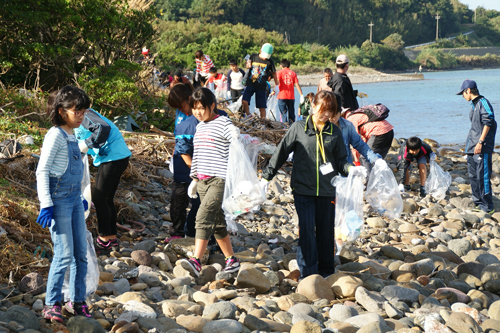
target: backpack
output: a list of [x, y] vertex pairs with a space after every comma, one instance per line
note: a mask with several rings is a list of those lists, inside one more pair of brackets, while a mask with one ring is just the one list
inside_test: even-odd
[[389, 111], [390, 111], [386, 106], [380, 103], [377, 104], [364, 106], [349, 114], [347, 118], [349, 118], [351, 115], [356, 114], [362, 113], [368, 116], [368, 121], [364, 123], [358, 127], [358, 132], [361, 127], [368, 123], [372, 122], [385, 120], [389, 115]]

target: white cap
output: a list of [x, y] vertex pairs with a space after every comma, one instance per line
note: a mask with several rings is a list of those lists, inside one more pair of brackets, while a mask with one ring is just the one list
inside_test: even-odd
[[349, 63], [348, 57], [346, 55], [342, 54], [340, 55], [336, 58], [336, 64], [342, 65], [341, 64]]

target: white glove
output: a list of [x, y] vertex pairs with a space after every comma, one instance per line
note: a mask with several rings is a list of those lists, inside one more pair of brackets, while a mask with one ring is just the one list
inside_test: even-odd
[[430, 160], [435, 161], [436, 159], [436, 154], [435, 153], [431, 153], [430, 156]]
[[232, 140], [235, 141], [239, 140], [240, 136], [240, 130], [235, 126], [231, 126], [229, 129], [231, 136]]
[[266, 193], [267, 193], [267, 192], [269, 185], [269, 181], [263, 178], [260, 181], [260, 186], [263, 192]]
[[368, 173], [366, 168], [363, 166], [356, 166], [349, 168], [349, 174], [351, 174], [354, 176], [360, 176], [364, 178], [362, 179], [366, 179]]
[[197, 72], [195, 76], [195, 81], [199, 81], [199, 73]]
[[81, 153], [86, 154], [88, 152], [89, 148], [85, 143], [84, 141], [80, 141], [78, 145], [81, 152]]
[[300, 95], [300, 104], [304, 103], [304, 96], [302, 95]]
[[403, 184], [399, 184], [398, 187], [399, 191], [402, 193], [406, 192], [405, 191], [404, 186]]
[[227, 91], [227, 99], [231, 99], [231, 92], [229, 91]]
[[198, 197], [197, 192], [197, 181], [193, 180], [190, 184], [188, 188], [188, 189], [187, 193], [190, 198], [195, 199]]

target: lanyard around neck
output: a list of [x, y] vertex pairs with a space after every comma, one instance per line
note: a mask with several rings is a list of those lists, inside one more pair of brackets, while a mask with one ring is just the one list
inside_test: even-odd
[[311, 118], [314, 127], [315, 133], [322, 157], [323, 161], [323, 163], [326, 163], [326, 159], [324, 149], [324, 145], [323, 141], [322, 130], [324, 129], [324, 125], [322, 129], [318, 134], [318, 131], [316, 125], [313, 118]]

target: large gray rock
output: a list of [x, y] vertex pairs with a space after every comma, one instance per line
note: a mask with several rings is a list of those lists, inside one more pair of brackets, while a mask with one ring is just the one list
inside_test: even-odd
[[446, 320], [446, 325], [452, 329], [456, 332], [465, 332], [478, 333], [482, 333], [483, 331], [474, 319], [469, 315], [465, 313], [459, 312], [452, 312], [447, 321]]
[[360, 328], [364, 326], [373, 322], [385, 323], [383, 318], [379, 315], [375, 313], [366, 313], [364, 314], [359, 315], [346, 319], [344, 322], [352, 325], [358, 328]]
[[405, 257], [402, 251], [397, 248], [390, 246], [384, 246], [380, 248], [381, 253], [385, 256], [391, 259], [399, 260], [403, 261]]
[[[150, 266], [152, 262], [152, 258], [149, 252], [145, 250], [136, 250], [131, 253], [131, 258], [139, 265]], [[153, 250], [154, 252], [154, 247]]]
[[238, 273], [236, 280], [235, 285], [241, 288], [255, 288], [258, 294], [262, 294], [268, 292], [271, 286], [269, 281], [265, 275], [255, 265], [247, 263], [243, 263]]
[[381, 294], [383, 296], [388, 300], [392, 302], [402, 301], [411, 304], [418, 301], [418, 297], [420, 293], [416, 290], [408, 288], [401, 287], [396, 285], [387, 286], [382, 289]]
[[35, 313], [29, 309], [25, 307], [15, 305], [11, 307], [5, 312], [0, 315], [0, 322], [8, 323], [12, 321], [16, 322], [22, 326], [27, 329], [31, 329], [38, 330], [40, 326], [39, 321]]
[[210, 322], [205, 325], [203, 329], [203, 333], [211, 333], [215, 332], [220, 333], [239, 333], [243, 332], [243, 326], [238, 321], [229, 319], [220, 319], [222, 320], [218, 320]]
[[354, 308], [340, 304], [334, 304], [330, 310], [329, 313], [330, 318], [334, 320], [339, 322], [343, 322], [347, 319], [358, 315], [358, 311]]
[[139, 318], [135, 321], [138, 323], [141, 328], [145, 328], [149, 330], [156, 327], [158, 329], [164, 332], [166, 332], [172, 329], [179, 328], [179, 325], [172, 319], [167, 317], [163, 317], [155, 319], [143, 317], [137, 317]]
[[448, 242], [448, 248], [453, 252], [459, 256], [461, 257], [466, 255], [468, 252], [472, 250], [472, 246], [468, 239], [454, 239]]
[[314, 316], [315, 311], [314, 310], [311, 306], [305, 303], [298, 303], [289, 308], [288, 311], [290, 313], [293, 315], [298, 314], [305, 314], [310, 316]]
[[146, 240], [137, 244], [133, 247], [133, 251], [139, 250], [143, 250], [148, 252], [150, 254], [154, 252], [156, 247], [156, 244], [154, 240]]
[[500, 264], [491, 264], [493, 265], [486, 266], [481, 273], [481, 282], [484, 284], [491, 280], [499, 280], [500, 278]]
[[70, 333], [104, 333], [106, 332], [99, 322], [93, 318], [89, 318], [82, 316], [76, 316], [71, 318], [70, 318], [67, 324], [67, 328]]
[[237, 310], [236, 305], [231, 302], [225, 301], [219, 301], [219, 302], [206, 306], [203, 311], [203, 317], [213, 317], [217, 313], [219, 314], [215, 317], [218, 319], [235, 319], [235, 314]]
[[358, 287], [355, 293], [355, 297], [356, 301], [364, 307], [368, 312], [372, 312], [381, 315], [385, 315], [384, 303], [387, 299], [378, 293], [369, 291], [363, 287]]
[[264, 331], [266, 332], [270, 330], [270, 325], [267, 323], [252, 315], [248, 314], [247, 314], [243, 320], [243, 325], [245, 326], [252, 331]]

